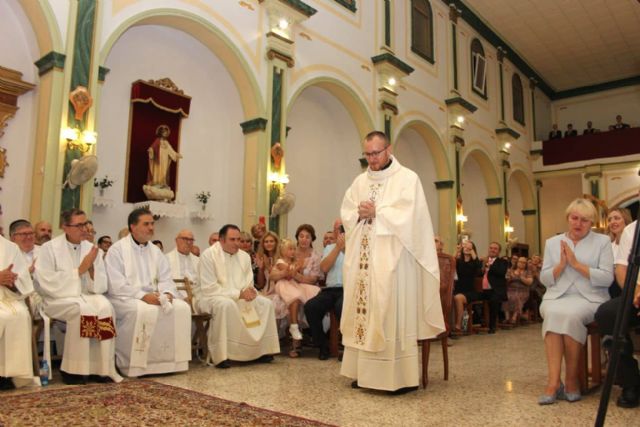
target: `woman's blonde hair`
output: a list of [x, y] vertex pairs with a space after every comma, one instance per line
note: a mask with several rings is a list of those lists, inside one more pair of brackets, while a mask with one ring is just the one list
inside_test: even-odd
[[[257, 253], [260, 255], [274, 256], [278, 255], [279, 251], [280, 240], [278, 235], [271, 231], [267, 231], [264, 235], [260, 240]], [[275, 244], [274, 253], [272, 254], [265, 254], [264, 244], [264, 240], [269, 236], [275, 239]]]
[[576, 212], [580, 215], [589, 219], [594, 225], [597, 221], [598, 214], [596, 209], [592, 202], [586, 199], [582, 198], [577, 198], [570, 203], [565, 212], [567, 220], [571, 213]]

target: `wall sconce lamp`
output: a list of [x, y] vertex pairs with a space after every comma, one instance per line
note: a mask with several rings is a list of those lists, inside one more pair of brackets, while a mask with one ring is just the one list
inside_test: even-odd
[[268, 179], [271, 184], [273, 189], [279, 189], [286, 186], [290, 181], [289, 176], [285, 174], [281, 174], [276, 172], [273, 172], [268, 175]]
[[468, 217], [461, 213], [460, 213], [456, 215], [456, 222], [463, 224], [467, 222], [468, 221]]
[[506, 234], [513, 233], [515, 231], [513, 227], [509, 225], [506, 225], [504, 229]]
[[62, 132], [62, 137], [67, 140], [67, 149], [71, 150], [74, 149], [79, 150], [84, 153], [90, 150], [93, 145], [97, 143], [97, 133], [94, 131], [85, 130], [80, 133], [80, 129], [67, 127]]

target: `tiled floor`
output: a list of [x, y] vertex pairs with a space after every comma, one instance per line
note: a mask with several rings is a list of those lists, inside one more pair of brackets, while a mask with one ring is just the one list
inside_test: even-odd
[[[270, 365], [252, 364], [236, 364], [231, 369], [223, 370], [193, 362], [188, 373], [153, 377], [156, 381], [272, 410], [344, 426], [533, 426], [591, 426], [595, 420], [600, 394], [596, 392], [575, 403], [562, 402], [544, 407], [537, 406], [537, 396], [543, 392], [546, 379], [546, 370], [540, 325], [531, 325], [508, 331], [500, 331], [495, 335], [479, 335], [457, 339], [449, 349], [450, 363], [450, 381], [443, 381], [442, 356], [438, 345], [432, 346], [428, 388], [402, 396], [389, 396], [384, 393], [350, 389], [350, 380], [339, 375], [339, 364], [334, 358], [324, 362], [316, 359], [315, 350], [310, 349], [298, 360], [279, 355]], [[614, 405], [620, 390], [614, 386], [606, 426], [640, 426], [640, 409], [623, 410]], [[57, 376], [49, 387], [64, 387]], [[10, 393], [29, 392], [24, 389]]]

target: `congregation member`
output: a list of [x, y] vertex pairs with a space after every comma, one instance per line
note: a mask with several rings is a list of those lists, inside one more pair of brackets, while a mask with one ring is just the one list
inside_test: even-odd
[[460, 244], [456, 254], [456, 271], [457, 279], [455, 283], [453, 300], [454, 304], [454, 335], [459, 335], [462, 331], [462, 324], [465, 308], [465, 306], [479, 299], [479, 295], [474, 286], [475, 279], [481, 275], [482, 267], [482, 262], [478, 257], [476, 247], [472, 241], [467, 239]]
[[303, 337], [299, 325], [299, 318], [302, 313], [300, 309], [308, 300], [316, 296], [320, 289], [318, 286], [308, 284], [304, 282], [304, 264], [296, 259], [296, 245], [291, 239], [282, 239], [280, 246], [279, 257], [274, 266], [270, 274], [270, 278], [275, 284], [275, 290], [278, 295], [286, 305], [288, 311], [289, 325], [289, 329], [293, 342], [292, 348], [289, 354], [292, 357], [299, 357], [301, 345]]
[[247, 231], [243, 231], [241, 232], [240, 241], [240, 249], [247, 253], [248, 254], [253, 258], [253, 239], [250, 233], [246, 232]]
[[0, 354], [0, 390], [4, 390], [36, 383], [33, 375], [31, 334], [32, 322], [28, 309], [24, 301], [26, 297], [34, 291], [27, 264], [17, 245], [0, 236]]
[[[616, 402], [617, 406], [625, 408], [632, 408], [640, 406], [640, 373], [637, 361], [634, 357], [634, 344], [628, 331], [640, 325], [640, 285], [636, 284], [633, 300], [633, 307], [630, 312], [627, 333], [619, 355], [619, 361], [617, 369], [617, 377], [621, 379], [622, 391]], [[620, 295], [600, 305], [594, 316], [600, 333], [604, 338], [603, 343], [607, 351], [611, 351], [611, 340], [617, 315], [624, 298]], [[634, 221], [625, 228], [620, 238], [615, 259], [615, 278], [620, 287], [624, 287], [628, 266], [628, 262], [638, 221]]]
[[107, 235], [103, 235], [98, 239], [97, 244], [98, 246], [103, 252], [106, 256], [106, 254], [113, 243], [111, 237]]
[[119, 240], [129, 235], [130, 232], [128, 227], [124, 227], [126, 228], [121, 229], [118, 234], [118, 240]]
[[34, 227], [35, 233], [35, 237], [36, 245], [41, 245], [45, 243], [50, 240], [51, 240], [52, 236], [52, 227], [50, 223], [46, 221], [41, 221], [36, 223]]
[[[607, 213], [607, 219], [606, 234], [610, 237], [614, 260], [618, 260], [620, 238], [626, 226], [632, 222], [630, 211], [625, 208], [612, 208]], [[611, 298], [615, 298], [621, 294], [621, 284], [618, 284], [614, 276], [614, 281], [609, 288], [609, 294]]]
[[562, 131], [558, 129], [558, 125], [557, 124], [553, 124], [552, 126], [552, 130], [549, 133], [549, 135], [548, 139], [550, 140], [557, 139], [561, 139], [562, 137]]
[[164, 252], [164, 246], [162, 241], [160, 240], [153, 240], [152, 243], [152, 244], [156, 246], [161, 250], [159, 251]]
[[345, 349], [340, 374], [354, 380], [351, 387], [384, 390], [397, 394], [415, 391], [421, 381], [417, 341], [435, 337], [446, 330], [440, 301], [439, 265], [434, 244], [431, 220], [421, 183], [416, 173], [402, 166], [391, 152], [392, 148], [384, 132], [374, 131], [365, 136], [363, 154], [369, 165], [367, 170], [356, 178], [346, 192], [341, 207], [341, 216], [347, 236], [344, 263], [344, 296], [341, 328]]
[[501, 308], [503, 302], [507, 300], [506, 275], [509, 268], [509, 260], [500, 257], [501, 249], [501, 245], [497, 242], [493, 242], [489, 245], [487, 257], [483, 260], [483, 268], [482, 291], [478, 299], [485, 300], [489, 302], [489, 329], [488, 333], [492, 334], [496, 332], [496, 327]]
[[87, 220], [86, 214], [81, 210], [75, 208], [64, 212], [61, 217], [62, 228], [64, 233], [42, 245], [35, 263], [35, 272], [39, 289], [42, 294], [44, 310], [47, 317], [66, 322], [66, 329], [62, 362], [60, 370], [64, 384], [85, 384], [89, 375], [96, 376], [96, 380], [103, 382], [110, 381], [119, 382], [123, 380], [116, 372], [114, 363], [115, 341], [116, 332], [113, 307], [103, 294], [107, 291], [107, 279], [102, 255], [97, 247], [88, 241]]
[[116, 242], [110, 249], [105, 259], [109, 285], [108, 296], [115, 309], [118, 332], [116, 340], [116, 363], [121, 372], [127, 377], [186, 371], [191, 357], [191, 310], [188, 304], [181, 299], [171, 276], [171, 269], [168, 261], [157, 246], [150, 244], [154, 233], [154, 221], [151, 211], [145, 208], [136, 208], [128, 215], [128, 226], [130, 234]]
[[219, 232], [213, 232], [209, 237], [208, 241], [209, 247], [219, 241]]
[[216, 367], [224, 369], [231, 366], [230, 361], [255, 361], [266, 363], [273, 361], [273, 355], [280, 352], [274, 309], [270, 300], [258, 294], [253, 282], [250, 257], [243, 251], [239, 250], [240, 236], [240, 229], [231, 223], [220, 228], [219, 234], [220, 240], [203, 252], [199, 264], [199, 290], [196, 305], [200, 313], [211, 313], [213, 320], [210, 324], [208, 332], [208, 343], [209, 357]]
[[437, 253], [440, 254], [444, 253], [444, 243], [441, 237], [436, 235], [435, 237], [434, 235], [434, 242], [436, 250]]
[[570, 123], [569, 123], [565, 132], [564, 135], [565, 138], [568, 137], [578, 136], [577, 130], [575, 129], [573, 129], [573, 125]]
[[[192, 288], [197, 288], [198, 268], [199, 258], [191, 253], [192, 247], [195, 240], [193, 234], [190, 230], [184, 229], [177, 234], [175, 240], [176, 246], [173, 250], [166, 254], [171, 270], [172, 279], [182, 279], [187, 278], [192, 285]], [[180, 293], [183, 298], [186, 298], [187, 294], [181, 291]]]
[[630, 128], [630, 125], [622, 121], [622, 117], [621, 115], [617, 115], [616, 118], [616, 123], [612, 125], [612, 127], [614, 130], [618, 130]]
[[255, 280], [255, 287], [259, 290], [259, 294], [271, 300], [274, 310], [276, 319], [278, 326], [279, 336], [284, 336], [286, 333], [288, 312], [287, 306], [275, 290], [275, 282], [271, 279], [270, 274], [277, 260], [279, 254], [280, 240], [277, 234], [270, 231], [264, 234], [259, 244], [256, 255], [256, 266], [257, 270], [254, 274]]
[[527, 268], [527, 257], [518, 257], [515, 267], [508, 270], [506, 278], [507, 280], [507, 301], [502, 305], [504, 310], [507, 323], [515, 325], [523, 316], [524, 307], [529, 298], [531, 287], [533, 283], [533, 278], [530, 272]]
[[267, 232], [267, 229], [265, 224], [260, 222], [258, 223], [253, 225], [250, 230], [252, 236], [254, 240], [254, 252], [257, 252], [259, 243]]
[[97, 233], [91, 220], [87, 220], [87, 240], [91, 243], [95, 243], [95, 237]]
[[343, 271], [345, 240], [344, 232], [341, 231], [342, 223], [341, 219], [337, 219], [334, 223], [332, 235], [336, 236], [335, 242], [328, 245], [324, 248], [322, 260], [320, 264], [321, 271], [326, 275], [325, 285], [316, 296], [307, 301], [304, 306], [304, 310], [308, 324], [311, 330], [313, 342], [319, 347], [318, 360], [327, 360], [329, 357], [329, 349], [328, 340], [323, 328], [323, 320], [328, 311], [333, 311], [339, 324], [341, 318], [343, 302]]
[[[593, 203], [585, 199], [579, 198], [570, 203], [565, 212], [568, 231], [548, 239], [545, 244], [544, 262], [539, 278], [547, 288], [540, 310], [543, 319], [542, 334], [544, 341], [548, 372], [547, 385], [544, 394], [537, 400], [540, 405], [554, 404], [558, 399], [574, 402], [581, 399], [579, 380], [580, 359], [583, 345], [587, 338], [587, 324], [593, 322], [596, 311], [601, 304], [609, 299], [608, 289], [613, 279], [613, 254], [609, 237], [590, 230], [598, 215]], [[562, 361], [564, 360], [565, 382], [561, 382]]]
[[335, 235], [333, 231], [327, 231], [323, 236], [323, 248], [325, 248], [329, 245], [335, 243], [336, 239]]
[[296, 246], [295, 257], [299, 267], [299, 272], [295, 278], [299, 282], [312, 285], [316, 285], [323, 276], [320, 267], [321, 255], [313, 250], [313, 243], [316, 239], [315, 229], [309, 224], [302, 224], [297, 229], [295, 234]]
[[588, 120], [586, 129], [583, 130], [583, 135], [594, 134], [599, 132], [599, 130], [592, 127], [592, 121], [589, 121]]

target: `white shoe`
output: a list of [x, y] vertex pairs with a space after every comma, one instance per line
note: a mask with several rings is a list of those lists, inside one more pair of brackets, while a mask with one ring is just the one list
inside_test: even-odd
[[301, 340], [304, 338], [303, 337], [299, 329], [298, 324], [291, 324], [289, 328], [289, 331], [291, 335], [294, 340]]

